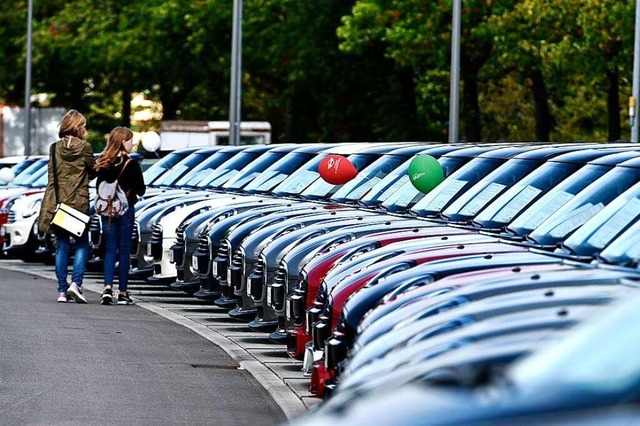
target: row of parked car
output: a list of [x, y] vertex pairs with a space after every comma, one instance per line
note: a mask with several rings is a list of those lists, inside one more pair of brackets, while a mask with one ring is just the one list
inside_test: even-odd
[[[18, 257], [30, 262], [42, 261], [47, 262], [52, 261], [54, 239], [52, 235], [43, 236], [38, 234], [36, 221], [38, 217], [42, 200], [47, 183], [47, 174], [48, 156], [38, 155], [8, 157], [0, 160], [0, 244], [2, 244], [2, 256]], [[145, 159], [144, 155], [133, 152], [132, 156], [145, 169], [156, 160]], [[92, 182], [92, 197], [95, 193], [95, 182]]]
[[[597, 407], [633, 403], [640, 384], [635, 360], [626, 354], [635, 346], [616, 327], [633, 337], [636, 316], [640, 225], [640, 144], [479, 144], [361, 143], [191, 148], [172, 152], [144, 171], [148, 192], [136, 206], [131, 275], [211, 302], [256, 331], [265, 332], [292, 357], [303, 360], [310, 394], [327, 399], [298, 423], [450, 424], [565, 412], [574, 419]], [[427, 195], [415, 189], [406, 172], [417, 154], [436, 157], [447, 178]], [[9, 223], [2, 226], [5, 252], [16, 255], [16, 224], [34, 216], [24, 206], [38, 207], [33, 195], [18, 195], [5, 204]], [[328, 155], [344, 155], [359, 172], [345, 185], [332, 185], [321, 178], [317, 166]], [[99, 218], [94, 215], [89, 228], [95, 259], [100, 259], [102, 242]]]

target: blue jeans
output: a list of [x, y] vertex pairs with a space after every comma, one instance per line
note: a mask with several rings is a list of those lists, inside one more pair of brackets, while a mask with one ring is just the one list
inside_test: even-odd
[[104, 281], [105, 285], [112, 285], [114, 279], [116, 260], [118, 263], [118, 270], [119, 282], [118, 289], [121, 291], [126, 291], [128, 287], [128, 278], [130, 266], [131, 241], [135, 216], [135, 207], [130, 207], [124, 215], [118, 218], [101, 217], [102, 225], [102, 234], [105, 241], [104, 268]]
[[65, 292], [69, 286], [67, 280], [68, 272], [69, 256], [71, 245], [70, 239], [73, 238], [76, 244], [76, 250], [74, 256], [72, 276], [72, 282], [76, 283], [80, 287], [82, 284], [89, 253], [88, 230], [80, 237], [76, 237], [62, 230], [55, 230], [54, 232], [56, 239], [55, 270], [58, 283], [58, 293]]

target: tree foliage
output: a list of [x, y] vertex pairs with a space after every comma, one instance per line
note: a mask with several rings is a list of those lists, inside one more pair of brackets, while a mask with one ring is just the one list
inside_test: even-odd
[[[276, 141], [446, 140], [448, 127], [452, 0], [325, 0], [317, 3], [288, 0], [244, 0], [243, 9], [242, 119], [271, 121]], [[628, 0], [462, 0], [461, 137], [468, 140], [604, 140], [628, 136], [625, 97], [630, 93], [635, 3]], [[35, 1], [33, 49], [33, 93], [51, 93], [52, 104], [86, 111], [93, 131], [106, 134], [116, 124], [130, 125], [132, 93], [140, 93], [162, 104], [164, 119], [225, 120], [228, 116], [233, 0], [64, 0]], [[26, 33], [26, 0], [18, 0], [0, 5], [0, 102], [14, 104], [23, 103]]]

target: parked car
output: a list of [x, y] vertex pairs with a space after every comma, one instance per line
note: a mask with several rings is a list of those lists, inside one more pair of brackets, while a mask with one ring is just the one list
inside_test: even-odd
[[[248, 181], [244, 177], [258, 174], [266, 169], [270, 165], [279, 160], [295, 149], [295, 145], [273, 145], [248, 148], [238, 153], [228, 160], [219, 165], [214, 173], [209, 173], [207, 177], [198, 180], [198, 186], [211, 191], [219, 191], [221, 195], [204, 199], [162, 216], [154, 223], [151, 238], [148, 243], [148, 254], [153, 257], [154, 270], [153, 274], [149, 279], [155, 281], [163, 281], [174, 283], [177, 278], [177, 269], [169, 254], [177, 237], [176, 231], [183, 222], [195, 219], [207, 211], [211, 221], [218, 221], [242, 210], [239, 205], [252, 200], [261, 201], [255, 198], [234, 197], [228, 193], [242, 192], [242, 188]], [[240, 176], [244, 179], [234, 179]]]
[[[213, 205], [208, 214], [198, 214], [188, 219], [184, 219], [176, 229], [176, 240], [167, 253], [171, 263], [175, 263], [178, 279], [170, 286], [178, 290], [183, 290], [191, 293], [199, 287], [199, 279], [194, 280], [189, 267], [185, 268], [185, 259], [191, 259], [190, 255], [198, 242], [198, 237], [202, 227], [205, 227], [208, 220], [215, 221], [223, 220], [213, 211], [217, 208]], [[264, 170], [266, 174], [268, 169], [286, 159], [292, 160], [300, 158], [306, 158], [302, 153], [319, 151], [320, 147], [311, 147], [307, 145], [277, 145], [251, 162], [218, 187], [218, 191], [234, 193], [251, 193], [256, 191], [244, 188], [255, 182]], [[203, 188], [209, 188], [215, 190], [216, 187], [210, 185], [216, 181], [222, 181], [230, 175], [231, 166], [224, 166], [222, 170], [227, 170], [201, 181]], [[233, 215], [225, 204], [224, 208], [224, 220]], [[237, 206], [233, 205], [230, 210], [236, 213]], [[187, 256], [187, 244], [191, 250]], [[165, 258], [163, 252], [159, 259]], [[238, 164], [235, 159], [233, 163]]]
[[191, 171], [199, 167], [201, 173], [198, 177], [200, 181], [229, 173], [223, 170], [220, 166], [246, 150], [257, 151], [252, 156], [244, 158], [248, 162], [254, 159], [268, 149], [268, 146], [246, 147], [208, 147], [197, 150], [183, 159], [154, 181], [154, 185], [164, 187], [169, 190], [161, 192], [162, 196], [158, 201], [156, 197], [137, 207], [132, 240], [132, 267], [129, 275], [141, 278], [147, 278], [154, 273], [153, 255], [149, 246], [154, 225], [163, 215], [189, 204], [209, 198], [215, 198], [217, 194], [211, 191], [194, 190], [190, 188], [179, 189], [174, 186], [179, 182], [185, 184], [191, 179]]
[[[322, 158], [332, 154], [345, 155], [351, 154], [349, 158], [356, 168], [363, 168], [386, 152], [398, 146], [387, 144], [361, 144], [342, 146], [328, 149], [305, 164], [270, 191], [270, 196], [282, 197], [306, 201], [311, 200], [316, 201], [328, 199], [341, 187], [329, 184], [319, 177], [318, 165]], [[203, 253], [217, 253], [220, 244], [219, 240], [213, 241], [211, 238], [202, 242], [207, 248], [198, 253], [198, 259], [199, 265]], [[223, 297], [215, 302], [221, 306], [234, 306], [238, 300], [223, 290]], [[209, 229], [209, 233], [214, 231], [218, 236], [224, 232], [217, 226]], [[226, 288], [231, 288], [227, 280], [218, 280]], [[247, 297], [246, 303], [252, 303], [251, 299]], [[243, 303], [242, 308], [252, 308]], [[262, 203], [255, 206], [262, 207]], [[223, 272], [222, 275], [228, 275]]]
[[[287, 303], [285, 313], [288, 338], [287, 349], [290, 356], [299, 360], [304, 354], [305, 344], [311, 340], [310, 329], [311, 322], [306, 321], [306, 310], [308, 309], [315, 322], [322, 311], [323, 304], [314, 305], [318, 290], [325, 275], [338, 263], [351, 261], [369, 252], [396, 242], [413, 240], [430, 236], [433, 232], [431, 228], [435, 225], [423, 222], [423, 227], [415, 228], [405, 231], [395, 231], [376, 233], [341, 244], [311, 259], [301, 267], [299, 276], [294, 280], [293, 276], [288, 277], [291, 281], [293, 288], [287, 297]], [[441, 239], [448, 239], [450, 235], [464, 234], [468, 231], [452, 228], [445, 230], [438, 226]], [[448, 230], [449, 235], [445, 235]]]
[[[537, 199], [560, 183], [574, 172], [594, 177], [592, 168], [599, 168], [603, 174], [608, 167], [601, 165], [584, 165], [589, 162], [613, 153], [624, 148], [613, 149], [609, 147], [597, 149], [593, 148], [579, 150], [559, 155], [550, 159], [521, 180], [519, 184], [515, 185], [491, 203], [473, 219], [473, 225], [467, 229], [480, 228], [485, 231], [502, 232], [510, 221], [535, 203]], [[289, 349], [293, 357], [302, 357], [302, 349], [306, 339], [303, 334], [298, 332], [304, 321], [302, 306], [311, 307], [319, 281], [318, 277], [323, 276], [328, 270], [328, 264], [324, 263], [323, 270], [319, 270], [313, 265], [306, 270], [292, 271], [287, 274], [287, 279], [292, 289], [288, 294], [290, 318], [289, 327], [294, 323], [299, 327], [293, 327], [289, 330], [290, 334], [298, 335], [296, 339], [291, 337]], [[372, 250], [383, 244], [363, 240], [361, 248], [357, 248], [358, 242], [347, 244], [340, 250], [347, 250], [353, 245], [354, 255], [363, 250]], [[306, 276], [311, 273], [307, 284], [305, 279], [298, 279], [299, 274]], [[301, 288], [296, 288], [297, 282], [305, 282]], [[405, 238], [413, 238], [415, 234], [407, 233]], [[583, 189], [590, 181], [585, 179]], [[583, 166], [587, 173], [581, 173]], [[405, 237], [397, 236], [399, 241]], [[309, 299], [305, 298], [308, 291]]]
[[[432, 342], [423, 344], [423, 340], [428, 334], [420, 332], [415, 333], [402, 343], [392, 349], [388, 356], [375, 356], [359, 355], [359, 350], [381, 339], [381, 343], [390, 332], [399, 337], [405, 327], [410, 327], [422, 320], [472, 304], [477, 301], [508, 294], [512, 294], [517, 297], [516, 293], [538, 289], [550, 294], [563, 287], [575, 287], [623, 285], [640, 280], [640, 274], [634, 270], [616, 271], [576, 266], [572, 269], [534, 270], [525, 274], [508, 275], [504, 277], [496, 276], [488, 281], [486, 276], [480, 281], [475, 280], [468, 274], [462, 279], [454, 275], [438, 281], [426, 287], [431, 292], [424, 291], [420, 297], [406, 303], [388, 315], [370, 324], [374, 326], [380, 324], [385, 330], [378, 328], [375, 334], [372, 330], [364, 331], [340, 375], [339, 390], [363, 384], [368, 378], [385, 374], [399, 368], [403, 368], [421, 359], [427, 359], [425, 348], [433, 346]], [[533, 317], [529, 322], [523, 321], [518, 326], [523, 330], [529, 330], [529, 325], [536, 327], [540, 326]], [[341, 359], [331, 357], [331, 368], [337, 368]], [[499, 334], [495, 323], [493, 331], [489, 330], [487, 336], [495, 336]], [[471, 341], [477, 341], [477, 337], [461, 333]], [[349, 316], [349, 307], [345, 307], [345, 315]]]
[[[630, 219], [635, 218], [635, 213], [629, 213], [628, 208], [624, 208], [635, 202], [636, 197], [640, 195], [638, 185], [634, 185], [596, 215], [582, 228], [573, 235], [574, 242], [570, 241], [571, 257], [581, 256], [590, 260], [589, 256], [600, 250], [618, 235], [622, 234], [629, 226]], [[390, 294], [394, 297], [405, 292], [407, 288], [416, 288], [431, 282], [419, 273], [413, 274], [413, 276], [398, 274], [396, 282], [387, 280], [383, 285], [377, 285], [369, 286], [367, 290], [351, 299], [350, 304], [358, 314], [343, 312], [342, 321], [338, 329], [347, 341], [353, 335], [354, 328], [362, 317], [365, 312], [375, 306], [382, 298]], [[387, 319], [386, 323], [393, 329], [395, 323]], [[336, 305], [336, 294], [332, 292], [333, 297], [332, 304]], [[420, 315], [426, 311], [420, 309]], [[366, 339], [361, 334], [359, 339]], [[622, 216], [629, 218], [623, 221]], [[324, 324], [317, 323], [316, 327]], [[411, 323], [411, 319], [405, 319]], [[585, 240], [590, 243], [584, 244]], [[350, 316], [354, 318], [347, 319]]]
[[[433, 339], [448, 343], [446, 335], [452, 332], [466, 328], [470, 325], [510, 314], [521, 314], [527, 311], [553, 307], [565, 309], [575, 306], [608, 304], [618, 299], [636, 295], [639, 287], [633, 282], [620, 281], [616, 282], [568, 287], [551, 287], [542, 289], [515, 291], [496, 295], [425, 317], [395, 330], [365, 345], [350, 360], [361, 366], [383, 363], [383, 359], [392, 352], [401, 360], [416, 348], [424, 349], [421, 355], [408, 364], [401, 363], [391, 372], [380, 375], [371, 376], [369, 381], [352, 381], [348, 392], [361, 390], [370, 386], [389, 384], [393, 386], [429, 374], [445, 365], [453, 367], [468, 365], [457, 357], [468, 348], [463, 345], [458, 348], [448, 347], [441, 352], [437, 348], [429, 345]], [[489, 364], [495, 366], [511, 362], [522, 354], [509, 351], [503, 360], [491, 359]], [[536, 324], [536, 315], [523, 319], [521, 332], [528, 332], [527, 323]], [[520, 343], [535, 348], [538, 342], [520, 334]], [[460, 382], [464, 382], [475, 376], [478, 370], [459, 375]], [[479, 356], [471, 354], [475, 362], [481, 360], [484, 355]], [[446, 296], [438, 297], [443, 303], [452, 299]], [[496, 348], [494, 354], [499, 353], [500, 349]], [[318, 381], [312, 380], [312, 385]], [[470, 370], [475, 367], [467, 366]]]
[[[602, 181], [597, 180], [548, 218], [543, 224], [551, 223], [551, 225], [542, 226], [530, 234], [525, 245], [542, 248], [548, 247], [555, 248], [555, 244], [560, 243], [595, 214], [596, 210], [588, 206], [599, 205], [600, 210], [618, 195], [623, 199], [633, 198], [638, 189], [632, 188], [624, 195], [619, 191], [624, 191], [635, 180], [635, 176], [640, 170], [636, 168], [637, 164], [635, 158], [622, 163], [602, 177]], [[619, 222], [616, 216], [612, 217], [613, 213], [619, 210], [616, 204], [596, 218], [596, 223], [601, 223], [608, 220], [614, 225]], [[582, 255], [587, 256], [593, 254], [593, 248], [580, 254], [577, 246], [572, 246], [574, 251], [572, 255]], [[557, 223], [562, 225], [562, 229], [552, 226]], [[615, 184], [604, 186], [605, 182], [615, 182]], [[575, 211], [582, 211], [578, 216]]]
[[[564, 420], [581, 413], [608, 414], [604, 409], [636, 408], [640, 380], [638, 362], [629, 354], [638, 352], [637, 316], [640, 311], [640, 299], [636, 296], [622, 299], [609, 306], [602, 315], [596, 315], [560, 339], [542, 346], [503, 372], [496, 372], [481, 382], [467, 386], [431, 386], [455, 372], [455, 365], [450, 368], [445, 367], [426, 375], [417, 375], [411, 382], [394, 387], [390, 385], [379, 387], [366, 394], [328, 402], [297, 422], [301, 425], [344, 424], [365, 424], [371, 422], [377, 424], [430, 425], [469, 424], [503, 424], [538, 419], [565, 424]], [[478, 348], [472, 348], [478, 354]]]
[[[243, 246], [245, 262], [242, 266], [238, 265], [229, 266], [236, 271], [245, 270], [256, 283], [261, 282], [260, 289], [256, 288], [255, 294], [252, 295], [244, 291], [244, 285], [240, 282], [239, 289], [235, 294], [242, 297], [242, 301], [239, 306], [243, 313], [253, 308], [254, 302], [261, 303], [262, 307], [256, 310], [256, 321], [250, 323], [251, 327], [267, 330], [271, 329], [277, 325], [277, 317], [267, 302], [269, 295], [269, 290], [265, 291], [263, 287], [270, 281], [270, 277], [264, 276], [263, 272], [271, 272], [271, 277], [275, 272], [279, 259], [277, 253], [274, 257], [264, 256], [268, 264], [263, 267], [254, 265], [255, 261], [246, 257], [259, 256], [259, 252], [249, 256], [250, 250]], [[419, 152], [443, 152], [441, 147], [436, 146], [425, 151], [423, 147], [402, 148], [390, 151], [361, 171], [359, 181], [376, 180], [382, 174], [386, 175], [390, 172], [389, 163], [396, 165], [407, 161], [407, 154]], [[363, 188], [350, 182], [338, 190], [338, 196], [332, 196], [328, 201], [340, 200], [347, 204], [356, 204], [363, 194]], [[289, 239], [294, 238], [299, 243], [310, 237], [300, 230], [299, 234], [283, 237]], [[389, 220], [397, 220], [396, 217], [385, 215], [373, 219], [374, 221], [383, 222]], [[347, 210], [337, 210], [336, 214], [348, 217], [353, 215]], [[369, 188], [373, 189], [375, 186], [365, 185], [365, 191]], [[317, 232], [313, 227], [309, 227], [309, 232]], [[280, 239], [279, 244], [289, 244]], [[288, 221], [281, 225], [286, 228]], [[261, 231], [269, 233], [274, 231], [265, 230]], [[257, 249], [262, 250], [263, 243]], [[325, 231], [330, 232], [325, 226]], [[257, 297], [258, 292], [261, 296]], [[251, 271], [256, 269], [255, 273]]]

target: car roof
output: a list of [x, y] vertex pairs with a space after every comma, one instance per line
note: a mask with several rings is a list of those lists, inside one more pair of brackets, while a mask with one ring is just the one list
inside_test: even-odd
[[495, 150], [500, 148], [505, 145], [501, 145], [485, 144], [487, 145], [482, 145], [464, 146], [442, 155], [444, 157], [455, 157], [474, 158], [481, 154], [491, 150]]
[[272, 152], [289, 152], [300, 149], [303, 145], [290, 143], [287, 143], [283, 144], [278, 144], [268, 145], [271, 147], [269, 151]]
[[431, 147], [427, 146], [423, 146], [421, 153], [426, 154], [437, 156], [441, 156], [450, 153], [470, 147], [466, 144], [445, 144], [443, 145], [436, 145]]
[[176, 153], [180, 154], [185, 153], [189, 154], [201, 149], [203, 148], [201, 147], [184, 147], [186, 148], [182, 148], [174, 150], [167, 152], [167, 154]]
[[515, 146], [509, 146], [501, 147], [491, 150], [485, 152], [478, 155], [479, 158], [510, 159], [518, 155], [522, 155], [525, 151], [535, 150], [540, 148], [539, 146], [531, 145], [517, 145]]
[[623, 167], [636, 168], [640, 168], [640, 157], [640, 153], [637, 153], [639, 156], [625, 161], [617, 165]]
[[21, 155], [19, 156], [9, 156], [0, 158], [0, 165], [12, 165], [17, 164], [25, 160], [27, 156]]
[[326, 151], [327, 154], [347, 155], [358, 153], [377, 153], [382, 154], [390, 151], [394, 145], [399, 148], [407, 144], [403, 145], [398, 143], [382, 143], [363, 142], [359, 143], [349, 143], [339, 144], [333, 147], [329, 147]]
[[559, 155], [550, 160], [552, 162], [575, 163], [583, 164], [605, 156], [621, 152], [623, 148], [606, 148], [593, 148], [583, 149]]
[[259, 144], [255, 145], [248, 145], [240, 146], [240, 148], [244, 148], [243, 151], [249, 152], [253, 152], [262, 153], [271, 150], [275, 147], [275, 145]]
[[317, 153], [325, 151], [337, 144], [329, 143], [311, 143], [307, 144], [296, 144], [297, 146], [293, 152], [310, 153]]
[[566, 153], [578, 152], [587, 149], [592, 145], [578, 144], [565, 144], [563, 145], [559, 145], [540, 147], [517, 154], [514, 158], [520, 159], [537, 160], [547, 160]]
[[401, 147], [393, 149], [387, 153], [391, 154], [400, 155], [411, 155], [419, 153], [425, 151], [425, 149], [434, 149], [438, 147], [442, 146], [442, 144], [433, 144], [430, 147], [429, 144], [416, 144], [414, 145]]
[[[608, 155], [601, 157], [589, 162], [589, 164], [603, 165], [607, 165], [612, 166], [621, 165], [629, 160], [640, 158], [640, 153], [633, 151], [625, 151], [617, 153]], [[634, 167], [632, 164], [630, 167]]]

